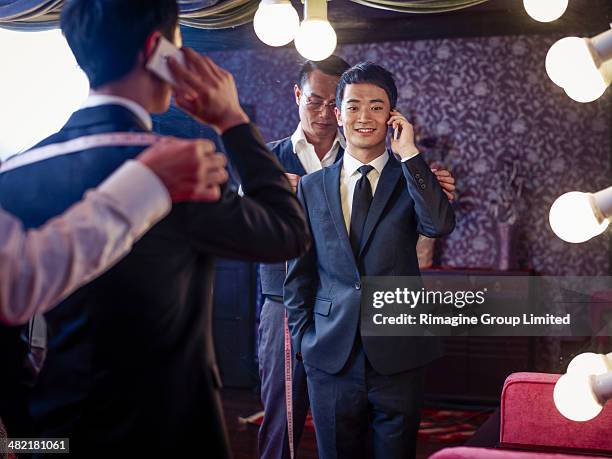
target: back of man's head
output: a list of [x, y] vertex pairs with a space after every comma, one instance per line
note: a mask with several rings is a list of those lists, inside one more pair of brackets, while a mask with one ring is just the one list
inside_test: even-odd
[[61, 16], [61, 29], [79, 65], [88, 77], [91, 87], [96, 88], [126, 76], [134, 66], [139, 52], [143, 49], [147, 38], [152, 32], [158, 31], [171, 41], [178, 22], [178, 8], [176, 0], [69, 0], [63, 8]]
[[343, 99], [345, 87], [350, 84], [372, 84], [385, 90], [389, 99], [391, 108], [395, 108], [397, 102], [398, 94], [397, 88], [392, 74], [387, 70], [381, 66], [370, 62], [362, 62], [352, 67], [343, 73], [338, 84], [336, 92], [336, 105], [340, 108]]
[[340, 77], [350, 66], [347, 62], [338, 56], [332, 55], [325, 59], [320, 61], [307, 61], [301, 66], [297, 84], [299, 88], [303, 88], [304, 84], [307, 82], [310, 75], [313, 71], [318, 70], [327, 75]]

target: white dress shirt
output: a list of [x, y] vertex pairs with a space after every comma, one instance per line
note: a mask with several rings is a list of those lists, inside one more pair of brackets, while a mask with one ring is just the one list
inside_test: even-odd
[[338, 131], [331, 148], [320, 161], [317, 155], [314, 146], [307, 141], [301, 123], [299, 123], [296, 130], [292, 135], [291, 140], [294, 151], [307, 174], [314, 172], [331, 165], [335, 162], [340, 146], [345, 148], [345, 140], [342, 134]]
[[[354, 190], [357, 182], [361, 176], [358, 170], [360, 167], [366, 165], [351, 155], [349, 151], [345, 151], [340, 179], [340, 192], [343, 215], [347, 231], [350, 235], [350, 222], [352, 209]], [[374, 167], [366, 176], [370, 182], [372, 190], [372, 196], [374, 196], [381, 173], [389, 159], [389, 155], [386, 149], [383, 153], [368, 164]]]
[[130, 250], [134, 242], [171, 210], [171, 200], [166, 188], [154, 173], [138, 161], [129, 160], [94, 190], [88, 192], [84, 199], [38, 229], [24, 231], [20, 221], [0, 209], [0, 321], [13, 325], [24, 323], [35, 314], [47, 311], [75, 290], [109, 268]]
[[139, 104], [132, 100], [123, 97], [110, 95], [103, 95], [93, 93], [95, 94], [90, 94], [81, 107], [81, 109], [105, 105], [119, 105], [126, 108], [136, 115], [148, 130], [152, 130], [152, 119], [149, 113]]

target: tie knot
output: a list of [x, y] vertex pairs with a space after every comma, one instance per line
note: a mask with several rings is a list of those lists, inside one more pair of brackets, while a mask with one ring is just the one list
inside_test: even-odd
[[359, 169], [358, 170], [362, 176], [363, 177], [367, 175], [370, 171], [374, 169], [374, 167], [370, 165], [366, 165], [359, 167]]

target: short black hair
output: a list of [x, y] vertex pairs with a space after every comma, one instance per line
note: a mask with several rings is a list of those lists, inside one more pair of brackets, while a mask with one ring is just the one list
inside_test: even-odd
[[350, 68], [350, 65], [343, 59], [336, 55], [332, 55], [325, 59], [320, 61], [307, 61], [302, 65], [298, 76], [298, 80], [297, 84], [300, 89], [306, 84], [310, 75], [313, 71], [318, 70], [327, 75], [340, 77], [344, 72]]
[[104, 84], [115, 81], [126, 75], [134, 66], [138, 53], [143, 47], [147, 37], [158, 29], [164, 36], [172, 41], [174, 32], [178, 24], [178, 8], [176, 0], [69, 0], [63, 7], [61, 15], [61, 29], [79, 65], [88, 77], [91, 87], [96, 88]]
[[336, 92], [336, 103], [337, 107], [341, 107], [341, 105], [346, 85], [353, 84], [362, 84], [367, 83], [375, 85], [385, 90], [389, 99], [392, 110], [396, 106], [398, 95], [397, 89], [392, 73], [381, 66], [370, 62], [362, 62], [352, 67], [343, 73], [338, 84]]

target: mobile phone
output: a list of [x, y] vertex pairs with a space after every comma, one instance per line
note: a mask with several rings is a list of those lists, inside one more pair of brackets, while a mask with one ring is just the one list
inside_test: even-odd
[[[401, 135], [402, 129], [400, 125], [399, 127], [397, 127], [393, 128], [393, 140], [398, 140]], [[398, 111], [396, 110], [398, 109], [394, 108], [390, 111]]]
[[171, 57], [175, 58], [180, 65], [185, 65], [185, 59], [181, 50], [164, 37], [160, 37], [155, 50], [146, 65], [146, 68], [165, 81], [173, 85], [176, 85], [174, 78], [168, 66], [167, 58]]

